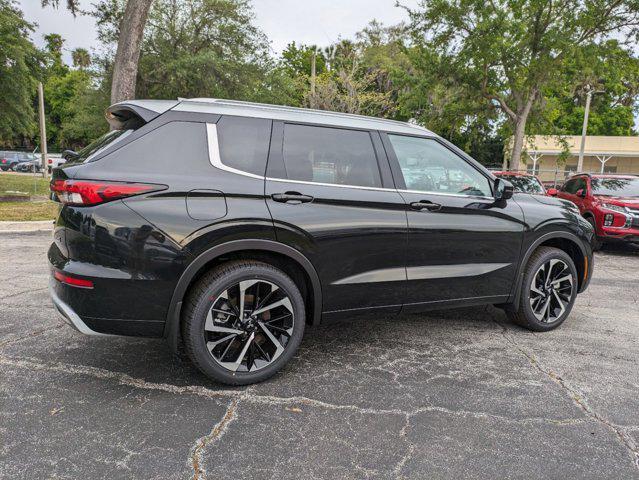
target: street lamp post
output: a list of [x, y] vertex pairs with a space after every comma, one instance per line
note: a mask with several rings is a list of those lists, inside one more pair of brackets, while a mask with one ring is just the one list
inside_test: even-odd
[[577, 168], [577, 172], [583, 172], [583, 161], [585, 146], [585, 142], [587, 130], [588, 121], [590, 105], [593, 92], [592, 86], [587, 85], [586, 97], [586, 101], [582, 131], [581, 143], [580, 148]]
[[577, 168], [577, 172], [583, 172], [583, 161], [585, 146], [585, 142], [587, 131], [589, 113], [591, 101], [593, 94], [598, 93], [603, 93], [603, 89], [597, 91], [589, 84], [585, 86], [586, 96], [586, 101], [582, 131], [581, 143], [580, 148]]

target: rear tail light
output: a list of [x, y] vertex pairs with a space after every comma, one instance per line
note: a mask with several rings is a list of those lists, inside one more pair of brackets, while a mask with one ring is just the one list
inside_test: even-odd
[[89, 280], [70, 276], [58, 271], [54, 271], [54, 278], [62, 283], [75, 287], [81, 288], [92, 289], [94, 286], [93, 282]]
[[150, 192], [162, 190], [167, 186], [149, 184], [95, 181], [79, 180], [52, 180], [50, 187], [51, 191], [55, 194], [60, 202], [67, 205], [89, 206]]
[[48, 164], [52, 164], [52, 159], [49, 158], [48, 160]]

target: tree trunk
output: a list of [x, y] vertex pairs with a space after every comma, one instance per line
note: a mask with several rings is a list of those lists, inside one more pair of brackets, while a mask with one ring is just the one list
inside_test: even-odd
[[527, 118], [518, 115], [514, 121], [515, 125], [513, 139], [513, 146], [511, 154], [510, 165], [510, 170], [514, 171], [518, 171], [520, 167], [520, 160], [524, 142], [525, 130], [526, 122]]
[[114, 64], [111, 93], [111, 102], [115, 103], [134, 98], [140, 51], [144, 28], [148, 15], [153, 0], [128, 0], [120, 28], [120, 32]]

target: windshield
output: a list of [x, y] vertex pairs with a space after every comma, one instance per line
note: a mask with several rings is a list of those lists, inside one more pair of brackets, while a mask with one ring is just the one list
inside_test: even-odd
[[609, 177], [611, 178], [592, 178], [591, 181], [592, 191], [594, 195], [628, 197], [639, 197], [639, 177], [637, 178]]
[[533, 176], [515, 175], [496, 175], [512, 183], [514, 187], [515, 192], [527, 193], [532, 194], [544, 194], [545, 190], [540, 182], [537, 178]]
[[108, 146], [127, 137], [133, 130], [114, 130], [116, 131], [111, 131], [92, 142], [78, 152], [78, 157], [70, 158], [68, 163], [79, 163], [91, 160]]

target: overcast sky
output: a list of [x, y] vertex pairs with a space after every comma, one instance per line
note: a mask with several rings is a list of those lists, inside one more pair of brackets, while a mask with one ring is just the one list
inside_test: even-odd
[[[375, 19], [387, 25], [395, 24], [407, 18], [404, 10], [395, 6], [396, 0], [253, 0], [256, 25], [261, 28], [271, 41], [272, 49], [278, 53], [291, 41], [322, 46], [327, 45], [341, 38], [351, 38], [371, 20]], [[66, 9], [41, 8], [41, 0], [19, 0], [27, 20], [39, 24], [32, 38], [38, 46], [43, 44], [42, 35], [50, 33], [59, 33], [66, 41], [65, 59], [70, 62], [70, 51], [81, 46], [88, 49], [98, 47], [93, 19], [89, 17], [73, 17]], [[402, 0], [402, 5], [415, 6], [419, 0]], [[89, 9], [93, 0], [82, 0], [83, 7]], [[60, 4], [65, 4], [67, 0], [61, 0]]]

